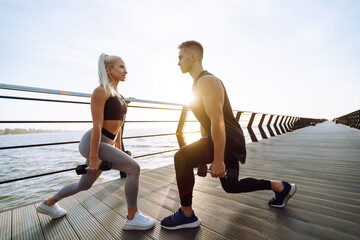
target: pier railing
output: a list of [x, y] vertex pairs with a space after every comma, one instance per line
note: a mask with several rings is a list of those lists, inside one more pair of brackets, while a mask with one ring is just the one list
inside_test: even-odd
[[[324, 121], [320, 119], [306, 118], [301, 117], [245, 111], [234, 110], [234, 115], [236, 119], [240, 124], [244, 131], [245, 136], [249, 141], [256, 142], [260, 139], [265, 139], [290, 132], [297, 129], [315, 124]], [[129, 98], [125, 98], [129, 108], [134, 108], [150, 110], [176, 111], [180, 113], [177, 120], [126, 120], [124, 126], [130, 123], [134, 124], [149, 123], [176, 123], [177, 127], [174, 132], [157, 134], [153, 134], [123, 137], [122, 139], [147, 138], [152, 138], [173, 135], [177, 137], [179, 148], [157, 152], [153, 152], [141, 155], [133, 156], [134, 159], [176, 151], [181, 147], [186, 145], [186, 134], [195, 133], [200, 133], [200, 131], [191, 131], [185, 132], [184, 127], [186, 123], [197, 123], [196, 119], [187, 117], [190, 110], [188, 106], [183, 104]], [[48, 96], [39, 98], [30, 97], [7, 95], [0, 95], [0, 99], [19, 101], [54, 102], [70, 104], [90, 104], [91, 94], [67, 91], [14, 85], [0, 83], [0, 89], [6, 92], [10, 91], [21, 92], [39, 93]], [[48, 124], [69, 123], [73, 124], [86, 123], [90, 124], [92, 121], [58, 120], [19, 120], [13, 119], [5, 120], [1, 119], [0, 124]], [[67, 141], [63, 142], [37, 143], [23, 145], [0, 147], [0, 151], [19, 148], [27, 148], [54, 145], [73, 144], [79, 143], [79, 141]], [[0, 179], [0, 184], [12, 182], [70, 171], [76, 170], [71, 168], [57, 171], [44, 173], [15, 179]], [[85, 100], [65, 100], [48, 97], [49, 95], [66, 96], [87, 99]], [[127, 150], [122, 142], [122, 150]], [[121, 177], [126, 177], [125, 173], [120, 173]]]
[[337, 123], [340, 123], [344, 125], [346, 125], [352, 128], [360, 129], [360, 110], [356, 110], [358, 111], [355, 111], [337, 118], [336, 118], [333, 120]]

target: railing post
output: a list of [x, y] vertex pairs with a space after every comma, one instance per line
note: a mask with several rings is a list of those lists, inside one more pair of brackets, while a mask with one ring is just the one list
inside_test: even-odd
[[256, 113], [252, 113], [251, 117], [248, 124], [247, 128], [252, 141], [254, 142], [258, 142], [258, 141], [252, 129], [252, 124], [254, 120]]
[[297, 119], [297, 117], [293, 117], [293, 119], [291, 125], [292, 125], [291, 129], [294, 130], [295, 123]]
[[356, 116], [356, 122], [355, 127], [356, 129], [360, 129], [360, 111], [357, 111], [356, 114], [355, 118]]
[[272, 119], [274, 115], [270, 115], [270, 117], [267, 124], [267, 128], [271, 137], [274, 137], [275, 136], [274, 132], [273, 132], [270, 124], [271, 124]]
[[243, 112], [238, 111], [236, 117], [236, 121], [239, 122], [240, 120], [241, 115]]
[[[125, 147], [123, 141], [123, 135], [125, 123], [125, 121], [124, 121], [121, 131], [121, 147], [122, 151], [126, 152], [125, 151]], [[128, 175], [124, 172], [122, 171], [119, 171], [120, 175], [120, 178], [126, 178], [127, 176]]]
[[285, 117], [286, 116], [282, 116], [282, 117], [279, 124], [280, 129], [283, 134], [287, 133], [286, 132], [283, 127], [282, 124]]
[[294, 118], [295, 117], [290, 117], [288, 123], [289, 130], [291, 133], [292, 129], [292, 122]]
[[176, 134], [178, 142], [180, 148], [186, 145], [186, 141], [183, 134], [183, 131], [187, 117], [189, 107], [183, 106], [180, 117], [178, 125], [176, 132]]
[[268, 139], [268, 138], [264, 131], [262, 127], [262, 125], [264, 121], [266, 114], [263, 114], [259, 123], [258, 127], [260, 132], [263, 139]]
[[273, 126], [274, 126], [275, 132], [276, 130], [277, 135], [281, 135], [280, 131], [279, 130], [276, 125], [278, 120], [280, 116], [278, 114], [276, 118], [276, 119]]
[[284, 127], [286, 132], [289, 132], [290, 130], [288, 124], [288, 122], [290, 118], [289, 116], [286, 116], [286, 118], [284, 122]]
[[295, 128], [295, 124], [299, 118], [298, 117], [294, 117], [292, 124], [292, 130], [297, 130]]
[[340, 123], [344, 125], [346, 125], [352, 128], [360, 129], [360, 110], [358, 110], [353, 112], [342, 116], [335, 119], [334, 119], [336, 123]]

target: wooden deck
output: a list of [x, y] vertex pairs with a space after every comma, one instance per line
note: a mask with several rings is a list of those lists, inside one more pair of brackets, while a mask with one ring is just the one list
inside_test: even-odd
[[269, 139], [247, 145], [248, 153], [247, 163], [241, 167], [240, 175], [274, 179], [283, 179], [297, 184], [298, 190], [285, 209], [273, 209], [266, 204], [272, 196], [272, 192], [264, 191], [242, 194], [227, 194], [221, 188], [218, 179], [196, 177], [193, 205], [196, 213], [202, 221], [200, 228], [174, 231], [163, 230], [159, 221], [179, 208], [178, 194], [173, 165], [152, 170], [141, 173], [138, 204], [142, 212], [158, 220], [154, 229], [146, 231], [123, 231], [122, 228], [126, 214], [126, 205], [124, 195], [124, 179], [117, 180], [95, 186], [89, 190], [63, 200], [59, 204], [69, 212], [64, 218], [50, 221], [49, 217], [36, 213], [35, 208], [39, 203], [29, 205], [6, 211], [0, 213], [0, 239], [175, 239], [360, 239], [360, 131], [342, 125], [326, 122], [313, 127], [309, 127]]

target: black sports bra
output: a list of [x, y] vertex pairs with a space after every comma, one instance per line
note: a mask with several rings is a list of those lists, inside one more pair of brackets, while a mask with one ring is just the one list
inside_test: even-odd
[[104, 120], [121, 120], [123, 121], [127, 112], [127, 105], [125, 99], [120, 95], [121, 96], [114, 95], [116, 96], [110, 96], [110, 98], [106, 101], [104, 109]]

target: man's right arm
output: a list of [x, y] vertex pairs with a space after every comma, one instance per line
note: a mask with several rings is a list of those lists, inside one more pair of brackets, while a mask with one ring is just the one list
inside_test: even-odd
[[203, 127], [204, 126], [200, 125], [200, 129], [202, 138], [204, 138], [208, 136], [209, 136], [209, 135]]

